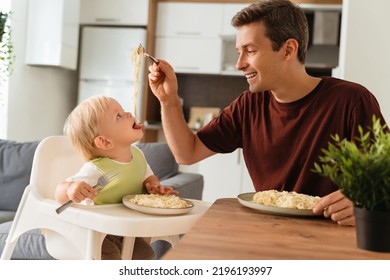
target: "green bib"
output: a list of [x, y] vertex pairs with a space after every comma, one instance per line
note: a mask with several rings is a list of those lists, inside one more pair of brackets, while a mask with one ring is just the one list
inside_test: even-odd
[[119, 171], [119, 177], [111, 182], [102, 189], [99, 192], [95, 199], [95, 204], [105, 204], [122, 203], [122, 197], [131, 194], [139, 194], [143, 193], [143, 185], [147, 164], [145, 159], [141, 151], [131, 145], [132, 160], [128, 163], [122, 163], [114, 161], [109, 158], [98, 158], [91, 161], [93, 164], [105, 174], [115, 169]]

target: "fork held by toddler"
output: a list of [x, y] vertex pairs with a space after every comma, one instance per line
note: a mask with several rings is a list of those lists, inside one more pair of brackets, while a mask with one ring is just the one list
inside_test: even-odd
[[[114, 180], [119, 176], [119, 171], [117, 170], [113, 170], [99, 177], [98, 182], [93, 188], [101, 187], [101, 189]], [[59, 214], [61, 213], [69, 207], [74, 204], [74, 201], [73, 200], [69, 200], [69, 201], [62, 205], [56, 209], [56, 213]]]

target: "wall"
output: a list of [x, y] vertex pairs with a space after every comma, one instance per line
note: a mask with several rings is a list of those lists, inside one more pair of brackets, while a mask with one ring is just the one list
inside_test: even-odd
[[16, 57], [14, 71], [9, 80], [8, 109], [8, 116], [7, 139], [22, 141], [41, 139], [49, 135], [62, 134], [62, 130], [65, 119], [76, 103], [77, 93], [77, 72], [53, 67], [43, 67], [29, 66], [24, 64], [26, 37], [28, 4], [28, 0], [20, 0], [16, 1], [11, 1], [12, 21], [12, 34]]
[[339, 65], [340, 77], [349, 80], [360, 83], [369, 89], [377, 98], [387, 123], [390, 123], [390, 87], [389, 78], [390, 54], [387, 49], [390, 44], [390, 38], [387, 27], [390, 25], [390, 19], [388, 12], [390, 9], [390, 2], [382, 0], [373, 0], [369, 1], [361, 0], [343, 0], [343, 9], [342, 26], [340, 44], [340, 56]]

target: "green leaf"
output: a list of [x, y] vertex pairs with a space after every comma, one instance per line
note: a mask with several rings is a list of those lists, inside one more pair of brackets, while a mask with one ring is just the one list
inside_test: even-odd
[[360, 126], [358, 128], [358, 135], [354, 141], [349, 141], [346, 139], [340, 139], [339, 135], [332, 135], [327, 148], [322, 150], [322, 155], [319, 156], [319, 162], [315, 162], [312, 171], [323, 176], [327, 176], [339, 187], [343, 194], [356, 204], [367, 209], [386, 211], [390, 211], [390, 134], [386, 124], [382, 125], [380, 120], [374, 116], [372, 118], [372, 126], [367, 128], [366, 131]]

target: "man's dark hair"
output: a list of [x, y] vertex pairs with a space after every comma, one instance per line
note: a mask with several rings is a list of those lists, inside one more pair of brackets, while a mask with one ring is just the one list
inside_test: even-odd
[[297, 40], [299, 45], [298, 54], [298, 59], [304, 65], [306, 57], [309, 37], [309, 33], [307, 19], [302, 9], [289, 0], [260, 0], [250, 5], [239, 12], [232, 18], [231, 25], [237, 28], [254, 22], [262, 22], [265, 27], [265, 34], [272, 42], [273, 51], [279, 51], [286, 40], [291, 38]]

